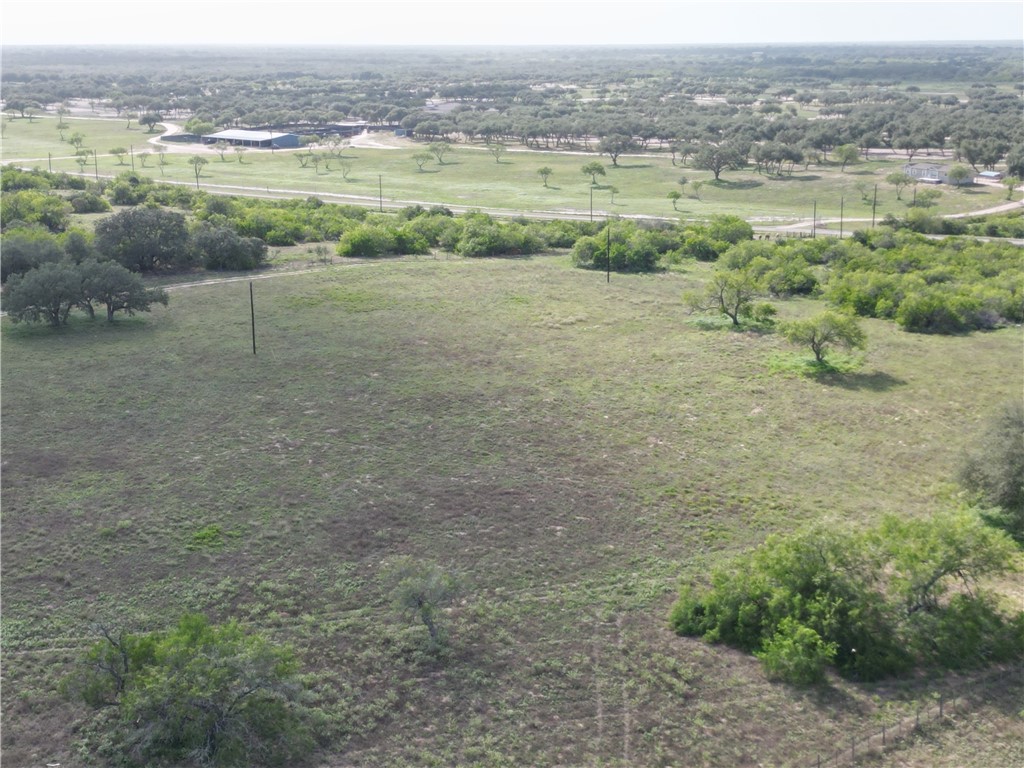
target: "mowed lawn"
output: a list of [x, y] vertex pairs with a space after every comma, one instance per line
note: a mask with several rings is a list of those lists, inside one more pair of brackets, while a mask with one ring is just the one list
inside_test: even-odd
[[[954, 337], [906, 334], [883, 322], [866, 321], [869, 348], [859, 372], [818, 380], [768, 373], [771, 356], [792, 352], [776, 335], [703, 326], [687, 314], [680, 295], [707, 274], [704, 265], [646, 277], [576, 271], [559, 255], [507, 260], [420, 259], [334, 267], [254, 282], [257, 354], [251, 349], [249, 287], [245, 282], [173, 290], [169, 307], [112, 325], [79, 321], [60, 331], [3, 324], [3, 521], [4, 757], [13, 764], [86, 764], [71, 752], [77, 710], [57, 696], [57, 682], [89, 640], [92, 622], [147, 629], [165, 627], [185, 610], [238, 619], [298, 648], [322, 712], [323, 766], [481, 765], [807, 765], [854, 734], [872, 732], [883, 715], [910, 711], [944, 681], [918, 680], [860, 686], [837, 680], [827, 689], [805, 692], [767, 682], [755, 658], [670, 633], [665, 618], [680, 582], [701, 581], [716, 562], [808, 521], [865, 526], [887, 512], [917, 516], [954, 503], [953, 475], [962, 446], [989, 411], [1022, 391], [1021, 328]], [[462, 572], [470, 586], [444, 617], [451, 649], [440, 659], [422, 653], [425, 630], [393, 612], [380, 579], [382, 564], [395, 555], [414, 555]], [[782, 317], [812, 312], [815, 302], [781, 303]]]
[[[672, 164], [668, 153], [661, 151], [622, 156], [614, 167], [606, 154], [526, 150], [513, 145], [498, 161], [480, 144], [456, 143], [440, 164], [431, 158], [420, 171], [414, 156], [427, 150], [428, 142], [397, 139], [386, 133], [371, 134], [369, 139], [392, 147], [353, 146], [327, 164], [301, 166], [294, 151], [248, 150], [239, 157], [231, 148], [222, 155], [209, 146], [166, 143], [168, 150], [161, 165], [147, 129], [121, 120], [68, 118], [65, 139], [77, 132], [84, 137], [84, 147], [97, 153], [83, 167], [77, 163], [73, 146], [61, 142], [54, 118], [6, 121], [2, 161], [105, 179], [133, 169], [131, 154], [119, 159], [109, 153], [114, 147], [132, 148], [135, 171], [159, 181], [195, 185], [197, 179], [189, 158], [197, 153], [209, 162], [200, 168], [199, 188], [240, 194], [319, 195], [328, 200], [392, 207], [416, 203], [544, 214], [590, 214], [599, 219], [612, 216], [650, 216], [671, 219], [703, 220], [715, 214], [734, 214], [768, 226], [800, 220], [844, 218], [847, 233], [888, 215], [905, 216], [914, 193], [908, 189], [898, 201], [895, 188], [883, 181], [890, 172], [901, 171], [906, 161], [902, 155], [851, 164], [843, 171], [837, 162], [794, 168], [792, 174], [777, 177], [757, 174], [751, 166], [740, 171], [725, 170], [717, 183], [710, 172]], [[1005, 188], [981, 185], [958, 188], [943, 186], [941, 198], [928, 210], [936, 215], [975, 211], [1005, 203]], [[607, 168], [591, 195], [591, 177], [580, 172], [583, 165], [596, 159]], [[915, 161], [951, 163], [951, 158], [919, 156]], [[538, 173], [543, 166], [553, 169], [546, 187]], [[684, 194], [674, 208], [667, 196], [672, 190]], [[705, 182], [698, 196], [692, 182]]]

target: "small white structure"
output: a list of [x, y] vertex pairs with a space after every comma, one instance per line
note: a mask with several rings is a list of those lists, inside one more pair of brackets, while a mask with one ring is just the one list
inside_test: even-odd
[[943, 184], [949, 182], [948, 175], [949, 167], [932, 163], [908, 163], [903, 168], [904, 173], [922, 183]]

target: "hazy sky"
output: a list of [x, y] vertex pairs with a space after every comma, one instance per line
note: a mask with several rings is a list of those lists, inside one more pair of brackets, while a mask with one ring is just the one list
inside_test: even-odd
[[1019, 0], [988, 0], [907, 2], [900, 0], [813, 0], [777, 2], [766, 0], [718, 0], [714, 2], [635, 0], [327, 0], [1, 0], [0, 5], [0, 43], [5, 44], [247, 44], [504, 44], [654, 44], [1020, 40], [1024, 37], [1024, 3]]

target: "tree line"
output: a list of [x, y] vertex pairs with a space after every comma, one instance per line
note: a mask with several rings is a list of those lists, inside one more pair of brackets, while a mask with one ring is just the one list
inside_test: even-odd
[[[465, 141], [556, 149], [589, 148], [608, 152], [614, 163], [620, 153], [658, 150], [683, 159], [704, 151], [698, 165], [720, 173], [739, 162], [748, 163], [755, 148], [757, 168], [776, 173], [782, 164], [822, 161], [839, 147], [851, 146], [864, 153], [881, 148], [904, 153], [909, 161], [925, 152], [949, 150], [977, 171], [1006, 161], [1012, 174], [1024, 179], [1024, 132], [1020, 120], [1019, 49], [1010, 45], [985, 48], [868, 46], [831, 49], [713, 50], [694, 48], [568, 52], [556, 50], [533, 56], [495, 52], [484, 61], [454, 51], [444, 54], [407, 51], [374, 62], [372, 70], [351, 56], [296, 62], [286, 50], [252, 68], [244, 51], [184, 63], [166, 51], [133, 63], [129, 75], [104, 61], [88, 71], [63, 64], [60, 76], [42, 63], [43, 52], [14, 51], [0, 87], [9, 114], [22, 117], [47, 108], [59, 110], [70, 99], [86, 99], [130, 119], [189, 118], [207, 127], [320, 126], [349, 121], [403, 126], [426, 141]], [[927, 92], [907, 80], [954, 83], [961, 93]], [[719, 157], [707, 157], [711, 147], [724, 149]]]
[[[274, 201], [221, 196], [159, 183], [133, 173], [123, 173], [112, 182], [90, 183], [76, 177], [6, 167], [2, 170], [4, 230], [0, 255], [0, 279], [7, 280], [46, 263], [109, 260], [137, 274], [183, 269], [252, 270], [265, 265], [269, 246], [331, 241], [338, 256], [370, 258], [441, 250], [465, 257], [535, 254], [548, 249], [569, 248], [572, 262], [578, 268], [650, 273], [688, 259], [716, 262], [716, 268], [704, 291], [686, 299], [694, 310], [720, 312], [736, 325], [754, 318], [769, 319], [771, 311], [762, 299], [816, 294], [848, 313], [891, 320], [910, 332], [954, 333], [1024, 321], [1024, 301], [1018, 288], [1024, 276], [1016, 246], [968, 240], [933, 241], [900, 226], [856, 232], [848, 241], [831, 238], [755, 240], [752, 226], [736, 216], [714, 216], [702, 223], [639, 222], [624, 220], [601, 223], [566, 221], [499, 220], [480, 212], [455, 217], [447, 208], [411, 206], [395, 214], [374, 212], [363, 207], [328, 205], [317, 199]], [[91, 200], [91, 208], [108, 207], [107, 199], [129, 207], [97, 222], [94, 233], [69, 227], [71, 204], [50, 190], [68, 185]], [[994, 224], [965, 222], [963, 228], [1020, 228], [1020, 214], [1000, 216]]]

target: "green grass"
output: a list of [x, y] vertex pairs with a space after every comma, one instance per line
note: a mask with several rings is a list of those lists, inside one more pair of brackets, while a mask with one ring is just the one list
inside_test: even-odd
[[[15, 765], [45, 759], [72, 765], [72, 723], [84, 714], [58, 699], [55, 686], [99, 619], [149, 629], [166, 626], [185, 610], [238, 618], [296, 645], [311, 672], [331, 761], [354, 765], [805, 765], [885, 707], [901, 712], [935, 683], [924, 679], [862, 687], [838, 680], [821, 692], [801, 693], [766, 681], [755, 658], [671, 634], [665, 620], [679, 581], [701, 580], [714, 562], [811, 519], [865, 525], [887, 511], [920, 516], [952, 501], [952, 477], [962, 443], [989, 410], [1021, 391], [1020, 328], [958, 337], [910, 336], [881, 321], [865, 321], [869, 345], [862, 367], [847, 374], [811, 378], [770, 372], [770, 360], [793, 350], [775, 335], [693, 324], [680, 298], [709, 268], [691, 264], [668, 274], [611, 277], [572, 269], [561, 254], [530, 259], [391, 261], [256, 281], [257, 356], [250, 351], [248, 287], [244, 282], [176, 290], [168, 307], [112, 326], [80, 320], [59, 331], [3, 324], [4, 536], [4, 754]], [[445, 618], [453, 640], [444, 660], [424, 653], [425, 632], [392, 612], [379, 577], [382, 563], [396, 554], [430, 559], [464, 573], [472, 587]], [[814, 311], [814, 301], [782, 304], [783, 318]]]
[[[241, 164], [230, 150], [222, 161], [215, 152], [205, 152], [208, 164], [201, 169], [201, 188], [257, 192], [351, 196], [364, 203], [402, 201], [509, 210], [590, 213], [590, 181], [579, 170], [593, 156], [562, 152], [508, 151], [499, 165], [482, 147], [458, 144], [441, 165], [431, 161], [421, 174], [411, 156], [424, 150], [423, 142], [403, 141], [398, 149], [350, 148], [343, 153], [352, 170], [347, 181], [335, 161], [331, 171], [301, 168], [292, 151], [247, 151]], [[883, 177], [905, 165], [903, 159], [854, 163], [843, 172], [834, 164], [795, 169], [792, 175], [779, 178], [758, 175], [751, 170], [723, 172], [721, 182], [714, 182], [711, 173], [686, 167], [673, 167], [667, 154], [622, 157], [617, 168], [602, 156], [607, 172], [593, 192], [595, 217], [640, 215], [700, 220], [717, 213], [736, 214], [771, 226], [811, 218], [816, 206], [818, 218], [846, 217], [848, 232], [871, 220], [873, 189], [878, 184], [876, 221], [888, 214], [905, 215], [910, 191], [901, 202]], [[161, 180], [194, 185], [196, 178], [188, 159], [192, 152], [167, 152], [167, 165], [161, 169], [154, 155], [144, 170], [138, 155], [152, 136], [142, 127], [125, 128], [125, 121], [70, 119], [67, 135], [76, 130], [86, 136], [86, 147], [98, 150], [98, 176], [108, 178], [131, 168], [107, 153], [111, 147], [134, 145], [137, 171]], [[6, 121], [3, 159], [60, 171], [80, 172], [70, 145], [60, 143], [53, 119]], [[969, 212], [1004, 202], [1005, 189], [981, 186], [956, 189], [943, 187], [943, 196], [931, 210], [938, 214]], [[697, 200], [688, 185], [675, 211], [667, 196], [684, 174], [691, 182], [707, 181]], [[536, 171], [545, 165], [554, 169], [546, 189]], [[91, 159], [85, 175], [96, 176]], [[619, 189], [612, 204], [610, 186]]]

